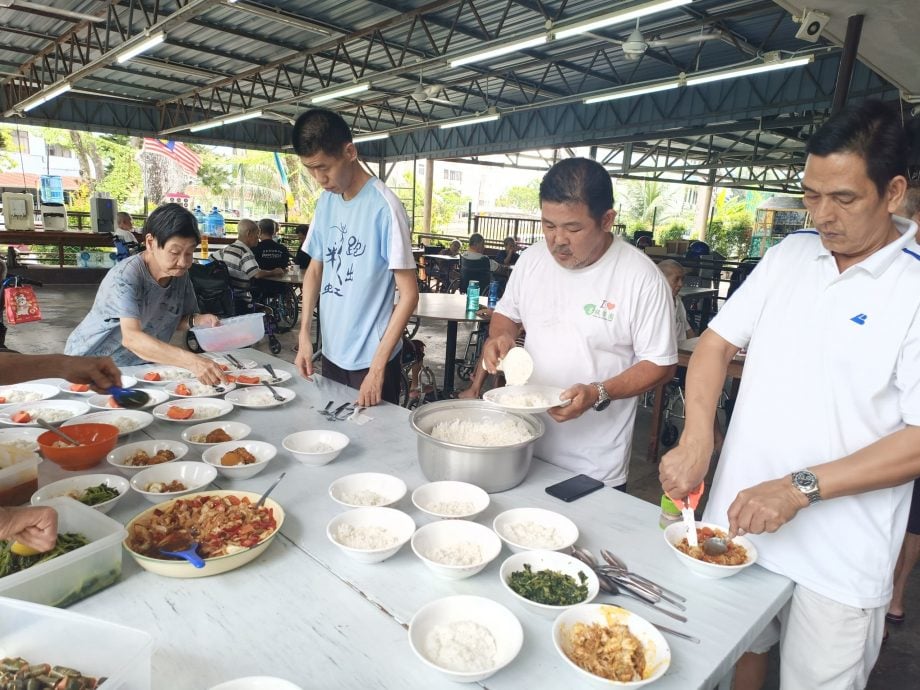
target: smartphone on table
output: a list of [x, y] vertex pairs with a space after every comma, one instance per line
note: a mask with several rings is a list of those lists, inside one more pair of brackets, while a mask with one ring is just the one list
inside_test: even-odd
[[571, 502], [604, 487], [604, 483], [584, 474], [580, 474], [556, 484], [546, 487], [545, 491], [550, 495], [567, 502]]

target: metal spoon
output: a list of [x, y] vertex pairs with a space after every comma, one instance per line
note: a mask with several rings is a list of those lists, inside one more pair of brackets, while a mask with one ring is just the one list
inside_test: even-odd
[[265, 364], [264, 367], [268, 373], [272, 376], [272, 382], [277, 383], [281, 381], [280, 377], [278, 377], [276, 373], [271, 364]]
[[36, 418], [36, 423], [41, 427], [55, 434], [74, 446], [79, 446], [82, 444], [41, 418]]
[[159, 553], [166, 555], [184, 559], [196, 568], [201, 568], [205, 567], [205, 561], [198, 555], [197, 550], [200, 542], [194, 541], [186, 549], [175, 551], [171, 551], [163, 549], [159, 549]]
[[269, 487], [263, 494], [255, 505], [256, 508], [263, 506], [265, 502], [269, 495], [280, 482], [286, 476], [286, 472], [282, 472], [278, 477]]
[[267, 381], [262, 381], [262, 383], [271, 393], [276, 401], [281, 402], [285, 402], [286, 398], [278, 393]]
[[711, 537], [704, 540], [702, 546], [703, 550], [708, 556], [717, 557], [727, 552], [729, 544], [729, 540], [727, 538], [719, 537]]
[[111, 386], [107, 391], [119, 406], [128, 409], [138, 409], [143, 407], [149, 403], [150, 397], [148, 393], [139, 389], [129, 389], [115, 386]]
[[630, 578], [635, 580], [648, 586], [663, 596], [667, 600], [666, 594], [682, 602], [687, 602], [686, 598], [678, 593], [668, 589], [647, 578], [629, 570], [625, 562], [610, 551], [606, 549], [601, 549], [601, 554], [605, 561], [611, 566], [620, 570]]
[[236, 359], [233, 355], [227, 353], [225, 356], [226, 359], [237, 368], [241, 370], [245, 368], [240, 361]]

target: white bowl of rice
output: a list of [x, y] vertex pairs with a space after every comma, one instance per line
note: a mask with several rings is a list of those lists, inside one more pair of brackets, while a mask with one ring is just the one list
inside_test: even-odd
[[349, 437], [342, 433], [328, 430], [307, 430], [290, 434], [283, 439], [282, 446], [303, 464], [311, 466], [321, 466], [329, 463], [336, 459], [350, 442]]
[[475, 485], [466, 482], [454, 481], [440, 481], [425, 484], [417, 488], [412, 494], [412, 502], [420, 511], [435, 517], [447, 519], [473, 519], [485, 510], [490, 505], [490, 498], [487, 492]]
[[423, 526], [416, 531], [411, 540], [412, 550], [433, 573], [447, 579], [465, 579], [478, 573], [497, 557], [501, 550], [501, 541], [492, 530], [478, 523], [465, 520], [440, 520]]
[[403, 545], [409, 541], [415, 531], [415, 522], [410, 516], [396, 509], [380, 507], [365, 507], [348, 511], [333, 518], [327, 525], [327, 537], [349, 557], [364, 563], [376, 563], [384, 561], [398, 552]]
[[488, 678], [512, 662], [520, 652], [523, 642], [523, 630], [519, 620], [507, 607], [485, 597], [459, 595], [438, 599], [427, 604], [417, 611], [410, 621], [408, 633], [410, 645], [413, 651], [425, 665], [440, 672], [450, 680], [455, 682], [476, 683]]
[[336, 480], [329, 486], [329, 495], [335, 502], [348, 507], [385, 507], [396, 503], [404, 497], [407, 491], [407, 487], [404, 481], [392, 475], [380, 473], [366, 472], [347, 475]]
[[502, 512], [493, 520], [493, 530], [508, 546], [513, 553], [536, 550], [565, 551], [577, 541], [579, 534], [577, 526], [570, 519], [556, 512], [538, 508], [518, 508]]

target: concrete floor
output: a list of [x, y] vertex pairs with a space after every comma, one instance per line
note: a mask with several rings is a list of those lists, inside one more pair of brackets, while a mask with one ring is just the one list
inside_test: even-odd
[[[49, 285], [36, 289], [44, 320], [39, 322], [10, 327], [6, 339], [8, 347], [24, 353], [43, 353], [62, 352], [68, 334], [90, 309], [95, 295], [95, 286], [79, 285]], [[891, 631], [890, 639], [884, 645], [868, 686], [872, 690], [906, 690], [920, 687], [920, 656], [916, 652], [920, 647], [920, 567], [913, 572], [907, 599], [907, 621]], [[634, 447], [630, 466], [629, 493], [657, 504], [661, 491], [657, 478], [657, 465], [647, 462], [644, 458], [649, 425], [649, 412], [640, 407], [637, 417]], [[430, 326], [423, 325], [416, 337], [426, 342], [426, 361], [440, 381], [443, 373], [444, 345], [443, 325], [434, 324]], [[279, 335], [284, 348], [278, 357], [290, 362], [294, 360], [293, 346], [296, 342], [296, 331]], [[778, 654], [771, 654], [770, 671], [765, 689], [772, 690], [778, 688]], [[458, 356], [462, 356], [470, 329], [461, 324], [458, 340]], [[267, 341], [262, 341], [256, 348], [268, 352]], [[37, 379], [42, 373], [36, 372]]]

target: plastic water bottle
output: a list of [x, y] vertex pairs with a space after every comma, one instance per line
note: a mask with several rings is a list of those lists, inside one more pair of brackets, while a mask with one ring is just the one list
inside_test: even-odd
[[498, 281], [492, 280], [489, 285], [488, 302], [488, 307], [493, 310], [497, 304], [498, 299], [499, 295], [499, 285]]
[[466, 308], [468, 312], [476, 312], [479, 308], [479, 301], [480, 291], [479, 282], [470, 280], [467, 289], [467, 295]]
[[197, 205], [194, 210], [194, 215], [196, 219], [198, 226], [199, 232], [203, 235], [207, 234], [207, 218], [203, 212], [200, 205]]
[[669, 525], [682, 520], [681, 510], [671, 500], [667, 495], [663, 494], [660, 501], [661, 511], [659, 522], [659, 526], [663, 529], [667, 528]]
[[208, 232], [206, 234], [217, 237], [224, 237], [224, 218], [215, 205], [207, 218]]

